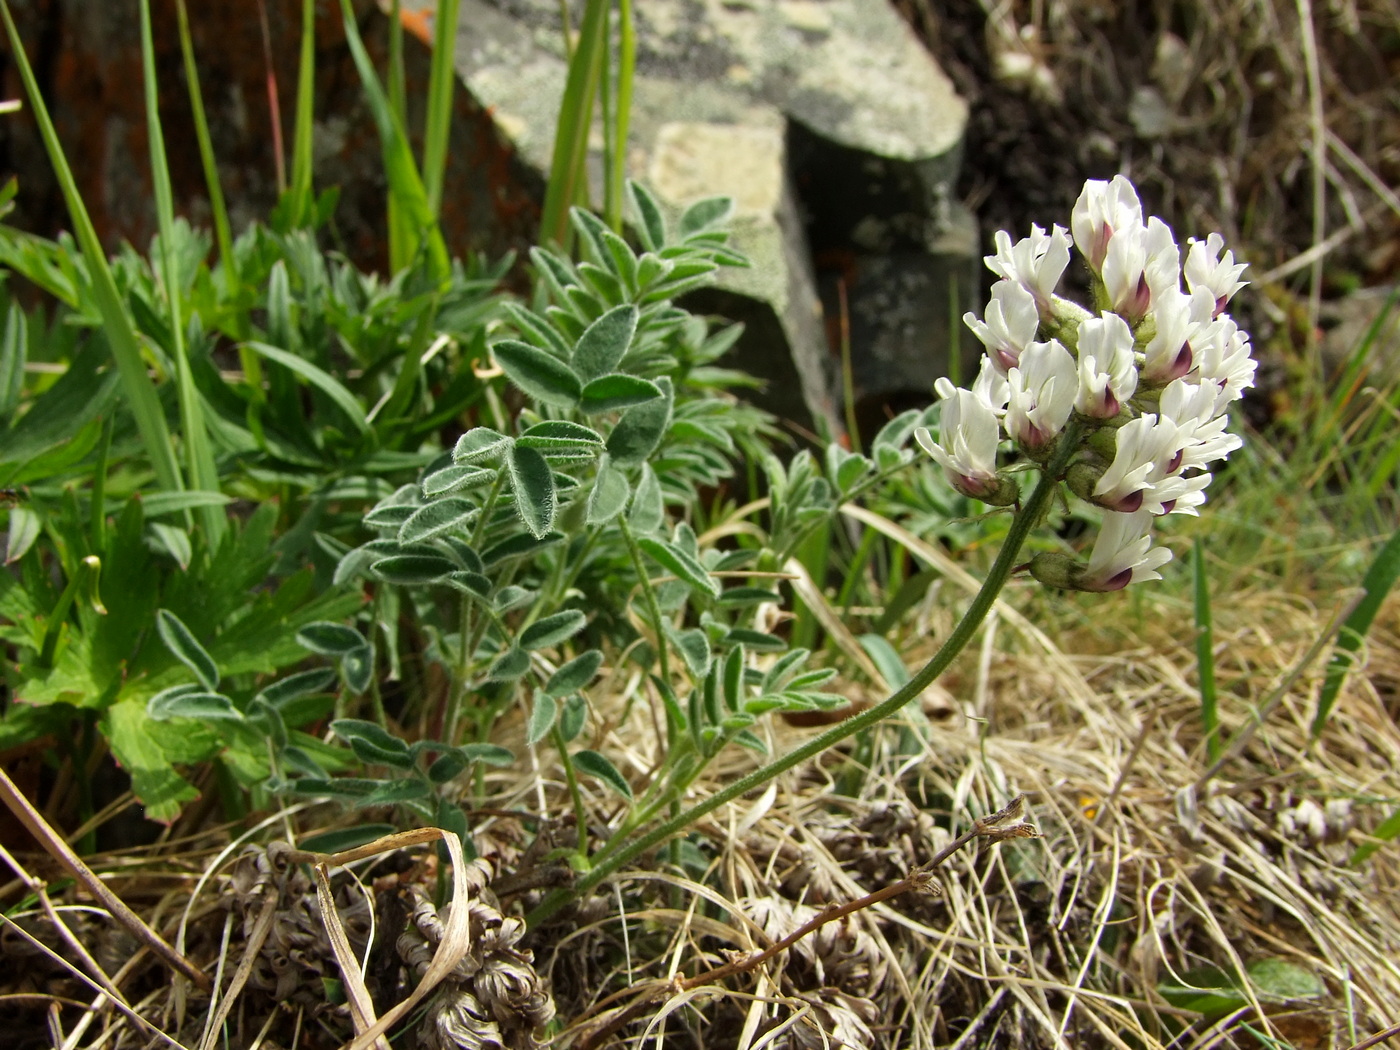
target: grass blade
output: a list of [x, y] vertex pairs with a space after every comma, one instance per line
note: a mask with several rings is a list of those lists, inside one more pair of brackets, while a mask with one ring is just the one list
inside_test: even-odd
[[191, 38], [185, 0], [177, 0], [177, 11], [181, 49], [197, 141], [206, 182], [220, 260], [231, 278], [237, 274], [232, 249], [231, 227], [212, 146], [212, 142], [198, 78], [198, 71]]
[[1195, 646], [1196, 650], [1202, 723], [1209, 761], [1214, 762], [1219, 758], [1221, 747], [1213, 647], [1213, 631], [1211, 601], [1201, 539], [1196, 537], [1193, 549], [1193, 593], [1196, 633]]
[[588, 0], [575, 49], [571, 58], [555, 136], [550, 172], [542, 213], [540, 243], [566, 244], [569, 233], [568, 208], [586, 194], [586, 158], [594, 104], [603, 67], [603, 53], [607, 46], [606, 33], [608, 0]]
[[394, 269], [400, 268], [417, 253], [420, 244], [425, 244], [435, 274], [445, 278], [450, 269], [446, 245], [428, 202], [426, 192], [411, 151], [406, 134], [377, 75], [361, 38], [349, 0], [341, 0], [344, 27], [348, 46], [360, 76], [381, 141], [385, 171], [394, 205], [402, 209], [414, 239], [410, 248], [405, 246], [403, 259], [390, 259]]
[[1378, 850], [1385, 843], [1393, 841], [1400, 836], [1400, 809], [1398, 809], [1378, 825], [1371, 837], [1371, 840], [1363, 843], [1355, 849], [1349, 859], [1348, 864], [1354, 867], [1362, 863]]
[[123, 304], [99, 240], [57, 136], [6, 1], [0, 0], [0, 11], [19, 73], [74, 226], [74, 230], [89, 270], [91, 294], [101, 318], [134, 417], [160, 487], [169, 490], [182, 490], [183, 484], [156, 388], [147, 372], [135, 327]]
[[291, 229], [310, 224], [315, 211], [313, 191], [313, 118], [315, 63], [315, 0], [302, 0], [302, 31], [294, 130], [292, 168], [288, 192], [291, 204], [288, 214]]
[[430, 70], [422, 165], [425, 189], [430, 210], [435, 217], [440, 215], [441, 202], [452, 113], [453, 92], [456, 78], [455, 61], [455, 44], [460, 0], [439, 0], [435, 21], [434, 39]]
[[605, 219], [615, 232], [622, 233], [622, 215], [625, 197], [626, 162], [636, 62], [637, 41], [634, 21], [632, 0], [619, 0], [618, 17], [618, 68], [615, 87], [615, 98], [612, 110], [613, 118], [607, 131], [610, 137], [612, 153], [610, 160], [609, 176], [605, 191], [604, 209]]
[[[219, 493], [220, 482], [205, 424], [202, 401], [194, 384], [187, 353], [181, 298], [181, 283], [176, 256], [176, 232], [173, 205], [173, 196], [160, 119], [149, 0], [141, 0], [140, 9], [144, 91], [153, 187], [160, 237], [159, 273], [169, 311], [172, 357], [175, 365], [178, 400], [188, 479], [194, 489]], [[212, 549], [217, 549], [227, 530], [226, 515], [217, 506], [203, 506], [198, 512]]]
[[1333, 656], [1329, 663], [1311, 727], [1311, 736], [1315, 739], [1321, 734], [1347, 674], [1353, 665], [1353, 655], [1359, 648], [1385, 598], [1400, 576], [1400, 528], [1398, 528], [1377, 554], [1363, 580], [1363, 596], [1348, 616], [1339, 632]]

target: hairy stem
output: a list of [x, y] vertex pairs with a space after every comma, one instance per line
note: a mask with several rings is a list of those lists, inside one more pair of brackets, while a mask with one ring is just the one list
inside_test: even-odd
[[677, 834], [704, 815], [770, 781], [782, 773], [818, 755], [856, 733], [882, 721], [923, 693], [949, 666], [975, 634], [1011, 574], [1029, 532], [1041, 522], [1069, 459], [1079, 444], [1083, 426], [1073, 420], [1060, 437], [1059, 445], [1028, 500], [1016, 514], [1003, 546], [984, 583], [951, 634], [927, 664], [886, 700], [841, 722], [778, 759], [754, 771], [622, 847], [612, 851], [569, 890], [552, 893], [526, 918], [532, 926], [549, 917], [572, 899], [583, 895], [636, 857]]

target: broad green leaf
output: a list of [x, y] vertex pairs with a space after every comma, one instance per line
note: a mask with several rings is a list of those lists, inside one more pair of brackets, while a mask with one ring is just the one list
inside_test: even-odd
[[250, 341], [242, 345], [253, 352], [286, 368], [322, 392], [340, 411], [360, 434], [368, 433], [369, 427], [363, 409], [353, 394], [331, 375], [305, 359], [293, 353], [265, 343]]
[[513, 645], [499, 656], [492, 665], [488, 673], [491, 680], [496, 681], [511, 681], [522, 677], [529, 669], [530, 660], [528, 652], [521, 648]]
[[464, 433], [457, 442], [452, 454], [455, 462], [460, 464], [476, 462], [502, 454], [511, 441], [508, 437], [490, 428], [478, 427]]
[[441, 582], [458, 568], [454, 563], [445, 557], [433, 555], [397, 555], [372, 562], [371, 570], [383, 580], [391, 584], [408, 585], [432, 584]]
[[335, 679], [334, 671], [329, 668], [319, 668], [296, 673], [264, 688], [258, 696], [274, 707], [281, 708], [290, 703], [305, 696], [321, 692]]
[[373, 646], [366, 644], [345, 653], [340, 657], [340, 665], [347, 687], [355, 694], [363, 694], [370, 686], [375, 665], [375, 651]]
[[567, 610], [539, 620], [525, 629], [517, 640], [522, 649], [533, 650], [548, 648], [559, 644], [578, 633], [586, 624], [586, 615], [580, 610]]
[[413, 759], [407, 744], [375, 723], [357, 719], [337, 719], [330, 724], [331, 730], [348, 743], [357, 756], [366, 763], [388, 765], [398, 768], [412, 769]]
[[366, 640], [357, 629], [344, 624], [325, 621], [319, 621], [307, 624], [295, 633], [297, 642], [310, 651], [323, 655], [337, 657], [366, 645]]
[[177, 717], [205, 721], [242, 721], [244, 716], [227, 696], [190, 686], [177, 686], [160, 692], [150, 698], [146, 708], [148, 716], [158, 721], [165, 721]]
[[517, 446], [536, 449], [547, 455], [556, 452], [580, 452], [591, 456], [602, 450], [603, 437], [587, 426], [562, 420], [548, 420], [529, 427], [516, 438]]
[[693, 678], [698, 681], [709, 673], [712, 655], [708, 638], [704, 630], [697, 628], [673, 632], [671, 637], [677, 649], [681, 654]]
[[572, 762], [579, 771], [603, 781], [628, 800], [633, 798], [632, 789], [626, 780], [611, 762], [604, 755], [592, 750], [582, 750], [572, 755]]
[[672, 390], [669, 378], [663, 377], [657, 381], [664, 396], [626, 410], [608, 438], [607, 447], [615, 462], [623, 466], [636, 466], [644, 462], [658, 446], [670, 422], [672, 403]]
[[428, 779], [435, 784], [441, 784], [446, 783], [454, 779], [469, 766], [468, 760], [461, 752], [454, 749], [439, 756], [429, 767], [427, 771]]
[[662, 390], [657, 384], [642, 378], [622, 373], [613, 373], [601, 376], [588, 382], [582, 389], [579, 406], [581, 412], [590, 415], [620, 410], [647, 403], [662, 396]]
[[628, 524], [635, 532], [644, 534], [657, 532], [664, 523], [664, 510], [663, 495], [659, 480], [650, 464], [643, 464], [642, 475], [632, 499], [632, 505], [628, 515]]
[[573, 371], [585, 384], [613, 372], [626, 353], [636, 332], [639, 314], [636, 305], [624, 304], [606, 312], [588, 327], [574, 349], [571, 361]]
[[581, 731], [585, 722], [587, 713], [587, 706], [583, 697], [576, 694], [565, 700], [559, 721], [561, 737], [565, 743], [571, 742]]
[[399, 542], [405, 544], [425, 541], [461, 529], [476, 512], [477, 508], [471, 501], [461, 497], [447, 497], [433, 501], [420, 508], [400, 526], [398, 536]]
[[481, 485], [494, 480], [496, 472], [490, 469], [479, 468], [464, 464], [445, 467], [426, 475], [422, 482], [422, 493], [427, 498], [433, 498], [460, 489]]
[[720, 592], [720, 585], [705, 569], [700, 563], [673, 545], [652, 536], [642, 536], [637, 539], [638, 544], [646, 554], [676, 577], [684, 582], [694, 590], [717, 597]]
[[587, 685], [597, 673], [603, 661], [603, 653], [598, 650], [590, 650], [559, 667], [544, 686], [543, 694], [555, 698], [563, 697], [577, 692]]
[[492, 345], [492, 353], [506, 375], [518, 388], [542, 403], [570, 408], [578, 402], [582, 385], [578, 376], [571, 368], [547, 352], [525, 343], [513, 340], [502, 340]]
[[513, 752], [507, 748], [497, 745], [486, 743], [470, 743], [461, 746], [459, 750], [469, 761], [478, 762], [497, 767], [508, 767], [516, 760]]
[[625, 475], [611, 464], [611, 459], [605, 454], [600, 460], [593, 488], [589, 494], [587, 508], [587, 524], [594, 525], [605, 523], [618, 515], [624, 508], [630, 495], [630, 489]]
[[[175, 771], [173, 761], [198, 761], [200, 749], [212, 754], [219, 745], [219, 736], [200, 724], [181, 723], [178, 727], [155, 722], [149, 716], [144, 702], [134, 698], [118, 702], [108, 709], [102, 718], [101, 729], [123, 771], [131, 777], [133, 791], [144, 807], [144, 815], [151, 820], [168, 823], [180, 814], [183, 803], [199, 798], [199, 791]], [[172, 759], [164, 746], [172, 733], [184, 741], [185, 749], [179, 759]]]
[[193, 550], [189, 535], [186, 531], [178, 527], [158, 522], [152, 522], [147, 525], [149, 541], [153, 548], [169, 555], [184, 570], [189, 568], [193, 555]]
[[212, 692], [216, 690], [220, 680], [219, 669], [212, 658], [181, 620], [168, 610], [163, 608], [157, 611], [157, 630], [168, 650], [193, 673], [206, 690]]
[[627, 194], [638, 217], [638, 235], [644, 246], [650, 252], [657, 252], [665, 246], [667, 237], [662, 210], [655, 197], [640, 183], [628, 180], [627, 185]]
[[558, 713], [558, 707], [554, 698], [547, 692], [540, 692], [535, 694], [534, 703], [528, 723], [526, 741], [528, 745], [534, 745], [547, 736], [552, 728]]
[[879, 635], [866, 633], [858, 637], [859, 643], [871, 659], [888, 685], [899, 688], [905, 685], [909, 680], [909, 673], [902, 659], [888, 640]]
[[550, 531], [555, 517], [557, 501], [554, 477], [546, 461], [538, 451], [513, 445], [506, 459], [518, 514], [533, 537], [542, 540]]
[[4, 564], [9, 565], [19, 560], [34, 544], [41, 532], [41, 520], [37, 513], [26, 507], [14, 506], [9, 509], [9, 523]]
[[680, 220], [679, 227], [680, 236], [684, 238], [725, 221], [734, 211], [734, 200], [726, 196], [716, 196], [699, 201], [687, 208]]

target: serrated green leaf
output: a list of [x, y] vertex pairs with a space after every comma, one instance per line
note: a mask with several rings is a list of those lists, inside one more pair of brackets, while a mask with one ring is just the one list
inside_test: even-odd
[[579, 376], [568, 366], [546, 351], [516, 340], [502, 340], [492, 345], [492, 353], [506, 375], [519, 389], [542, 403], [564, 407], [572, 407], [578, 402], [582, 385]]
[[352, 650], [363, 647], [368, 643], [358, 630], [345, 624], [323, 621], [317, 621], [303, 626], [296, 634], [297, 642], [308, 650], [322, 655], [338, 657]]
[[543, 539], [550, 531], [555, 517], [557, 500], [553, 474], [543, 456], [536, 450], [512, 445], [506, 460], [515, 497], [516, 509], [526, 527], [536, 539]]
[[561, 643], [580, 631], [586, 625], [586, 615], [580, 610], [567, 610], [541, 619], [524, 630], [517, 641], [524, 650], [535, 650], [552, 647]]
[[181, 620], [166, 608], [157, 610], [157, 630], [168, 650], [183, 664], [192, 671], [201, 684], [210, 692], [214, 692], [218, 687], [220, 676], [216, 663]]
[[605, 756], [595, 751], [586, 749], [572, 754], [572, 761], [575, 767], [583, 773], [603, 781], [624, 797], [630, 801], [633, 797], [632, 789], [626, 780], [611, 762]]
[[571, 362], [574, 373], [585, 384], [613, 371], [624, 356], [636, 332], [639, 314], [636, 305], [625, 304], [607, 311], [587, 328], [574, 349]]
[[477, 511], [477, 507], [468, 499], [461, 497], [445, 497], [433, 501], [418, 509], [399, 527], [398, 541], [402, 544], [426, 541], [464, 527]]
[[607, 447], [615, 462], [622, 466], [635, 466], [644, 462], [660, 443], [670, 422], [672, 406], [672, 388], [669, 378], [662, 377], [656, 382], [662, 391], [662, 397], [630, 408], [625, 411], [608, 438]]
[[603, 661], [603, 653], [598, 650], [590, 650], [559, 667], [544, 686], [543, 693], [554, 698], [560, 698], [579, 691], [590, 682], [597, 673]]
[[721, 586], [705, 569], [700, 563], [671, 544], [652, 536], [642, 536], [637, 539], [638, 544], [647, 555], [676, 577], [696, 591], [718, 597]]
[[503, 453], [511, 442], [510, 438], [490, 428], [478, 427], [464, 433], [458, 440], [452, 454], [454, 461], [459, 464], [474, 463]]
[[458, 568], [446, 557], [431, 555], [397, 555], [375, 561], [370, 566], [372, 572], [388, 583], [402, 585], [421, 585], [441, 582]]
[[647, 403], [662, 396], [662, 389], [656, 384], [643, 378], [622, 373], [614, 373], [601, 376], [588, 382], [583, 388], [578, 408], [585, 414], [590, 415], [620, 410]]
[[528, 745], [534, 745], [547, 736], [552, 728], [558, 713], [558, 706], [554, 698], [547, 692], [539, 692], [535, 694], [534, 703], [528, 723], [526, 741]]

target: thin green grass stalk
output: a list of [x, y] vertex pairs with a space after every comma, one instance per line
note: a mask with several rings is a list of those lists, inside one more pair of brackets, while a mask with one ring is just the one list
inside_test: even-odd
[[429, 203], [424, 185], [411, 151], [406, 131], [394, 110], [361, 39], [349, 0], [340, 0], [347, 43], [361, 79], [380, 138], [385, 171], [391, 197], [404, 216], [407, 229], [412, 233], [411, 241], [400, 248], [400, 258], [391, 258], [391, 265], [396, 272], [414, 259], [421, 247], [425, 248], [436, 276], [445, 279], [450, 272], [450, 262], [445, 243]]
[[669, 687], [671, 683], [669, 672], [667, 639], [664, 629], [664, 618], [648, 574], [643, 554], [625, 517], [618, 519], [621, 531], [636, 570], [656, 636], [657, 657], [660, 679]]
[[1354, 662], [1354, 655], [1361, 645], [1384, 600], [1400, 576], [1400, 528], [1397, 529], [1375, 557], [1363, 580], [1363, 597], [1346, 619], [1340, 631], [1318, 700], [1310, 731], [1313, 741], [1319, 737], [1334, 706], [1342, 685]]
[[1355, 849], [1349, 859], [1348, 864], [1354, 867], [1363, 863], [1385, 844], [1393, 841], [1400, 836], [1400, 809], [1397, 809], [1378, 826], [1371, 836], [1371, 840], [1363, 843]]
[[275, 179], [279, 197], [287, 191], [287, 180], [278, 83], [272, 56], [270, 27], [267, 20], [265, 0], [258, 0], [258, 7], [263, 47], [269, 110], [270, 127], [273, 147]]
[[302, 0], [302, 32], [299, 64], [293, 146], [293, 157], [289, 192], [291, 196], [290, 223], [294, 228], [309, 224], [314, 214], [313, 163], [314, 132], [313, 128], [315, 65], [315, 0]]
[[[389, 15], [389, 56], [386, 80], [390, 108], [399, 127], [404, 129], [408, 128], [406, 86], [403, 51], [403, 26], [400, 0], [392, 0]], [[387, 221], [391, 270], [397, 272], [407, 266], [412, 259], [414, 238], [409, 221], [395, 195], [391, 193], [387, 201]]]
[[618, 13], [618, 66], [615, 89], [614, 119], [609, 130], [612, 138], [612, 156], [610, 176], [605, 191], [605, 219], [614, 231], [621, 234], [631, 112], [633, 99], [637, 43], [632, 0], [619, 0]]
[[114, 416], [109, 413], [103, 421], [102, 433], [97, 447], [90, 494], [90, 543], [92, 552], [100, 554], [106, 550], [106, 520], [105, 493], [107, 478], [107, 467], [115, 421]]
[[550, 173], [543, 205], [539, 240], [541, 244], [567, 245], [570, 231], [568, 212], [571, 205], [582, 196], [586, 199], [586, 167], [589, 131], [603, 66], [603, 53], [607, 46], [606, 32], [608, 0], [588, 0], [575, 49], [571, 57], [554, 142]]
[[844, 279], [838, 277], [837, 286], [839, 307], [840, 353], [844, 419], [851, 450], [858, 454], [862, 452], [856, 409], [847, 289]]
[[139, 336], [116, 287], [108, 262], [62, 149], [6, 1], [0, 0], [0, 11], [19, 73], [65, 201], [87, 266], [92, 299], [98, 311], [122, 381], [130, 407], [160, 487], [168, 491], [181, 491], [183, 483], [160, 401], [141, 354]]
[[[160, 238], [159, 270], [169, 312], [172, 357], [174, 362], [187, 475], [193, 489], [218, 493], [220, 482], [205, 422], [202, 399], [194, 383], [185, 342], [185, 322], [182, 312], [181, 282], [175, 251], [176, 234], [172, 190], [160, 119], [149, 0], [141, 0], [140, 9], [144, 92], [153, 187]], [[227, 518], [220, 507], [204, 505], [198, 512], [211, 552], [218, 548], [227, 531]]]
[[177, 0], [177, 11], [181, 49], [195, 130], [215, 231], [215, 235], [220, 261], [229, 275], [236, 278], [236, 265], [233, 254], [231, 228], [212, 145], [212, 140], [204, 107], [189, 25], [185, 0]]
[[455, 61], [455, 45], [459, 13], [460, 0], [439, 0], [435, 18], [434, 41], [430, 68], [422, 166], [424, 183], [430, 209], [434, 217], [440, 218], [456, 76]]
[[[571, 889], [554, 891], [526, 919], [533, 926], [557, 912], [569, 900], [582, 896], [639, 855], [675, 836], [705, 815], [763, 785], [784, 772], [820, 754], [853, 735], [893, 715], [922, 693], [945, 671], [975, 635], [1015, 567], [1025, 541], [1047, 509], [1061, 477], [1082, 436], [1082, 424], [1073, 420], [1061, 435], [1060, 444], [1030, 496], [1013, 521], [1003, 545], [982, 586], [947, 639], [930, 660], [903, 686], [882, 702], [839, 723], [780, 758], [752, 772], [623, 846], [615, 835], [599, 852], [605, 858], [579, 879]], [[631, 829], [622, 830], [621, 837], [626, 838]]]
[[1192, 567], [1196, 638], [1195, 642], [1202, 723], [1209, 761], [1214, 762], [1220, 757], [1221, 745], [1219, 734], [1218, 698], [1215, 675], [1212, 611], [1208, 575], [1205, 568], [1203, 544], [1199, 536], [1194, 541]]

